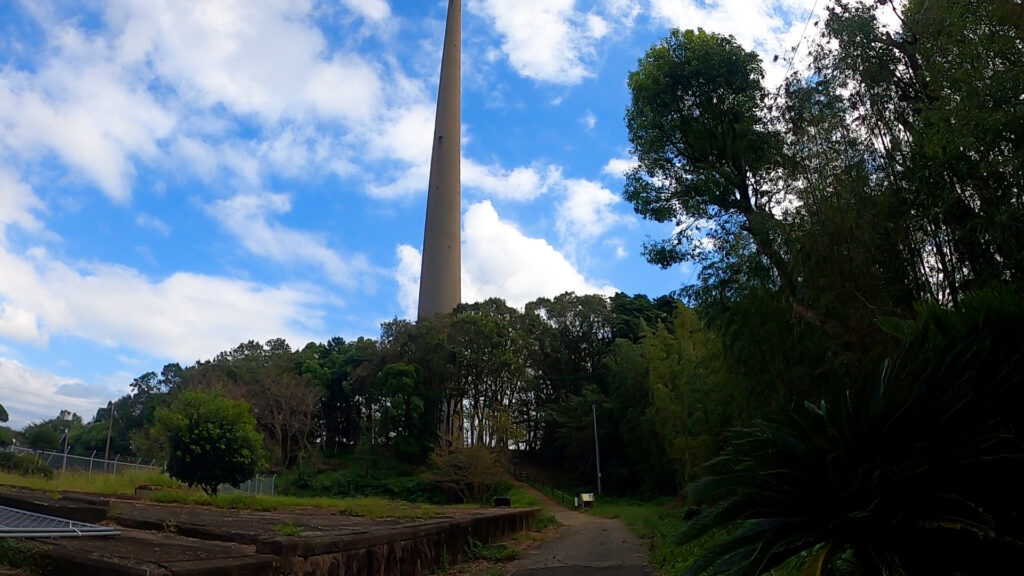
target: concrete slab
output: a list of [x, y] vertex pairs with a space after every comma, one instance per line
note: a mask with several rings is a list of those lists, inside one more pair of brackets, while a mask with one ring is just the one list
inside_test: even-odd
[[91, 538], [66, 539], [58, 541], [38, 541], [50, 546], [43, 554], [43, 558], [51, 573], [75, 576], [134, 576], [138, 575], [161, 576], [272, 576], [275, 572], [276, 557], [256, 554], [251, 547], [221, 542], [211, 542], [151, 532], [125, 531], [121, 536], [102, 540]]
[[[123, 530], [121, 537], [38, 540], [45, 545], [46, 574], [65, 576], [331, 576], [351, 574], [381, 576], [425, 576], [442, 563], [456, 563], [465, 556], [469, 539], [489, 543], [529, 527], [538, 513], [537, 509], [450, 508], [443, 517], [421, 520], [371, 520], [317, 508], [267, 512], [223, 510], [205, 507], [155, 503], [136, 498], [59, 497], [41, 492], [22, 491], [8, 497], [74, 515], [78, 507], [93, 515], [103, 509], [107, 524]], [[300, 536], [281, 536], [273, 528], [281, 523], [301, 528]]]

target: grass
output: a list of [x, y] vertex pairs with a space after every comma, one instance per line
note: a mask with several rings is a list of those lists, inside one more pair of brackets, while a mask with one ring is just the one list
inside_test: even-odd
[[478, 541], [471, 539], [468, 546], [468, 553], [470, 558], [492, 562], [508, 562], [516, 559], [521, 556], [521, 550], [507, 545], [485, 545]]
[[513, 507], [522, 508], [543, 507], [536, 494], [519, 484], [516, 484], [508, 490], [508, 495], [511, 501]]
[[172, 503], [214, 507], [222, 509], [267, 511], [303, 508], [315, 508], [333, 511], [337, 513], [374, 519], [385, 518], [410, 519], [419, 519], [436, 517], [442, 513], [439, 508], [431, 505], [409, 503], [379, 498], [345, 498], [274, 496], [253, 496], [242, 494], [224, 494], [211, 497], [200, 491], [173, 490], [155, 492], [149, 497], [154, 501], [162, 503]]
[[37, 550], [31, 545], [21, 540], [5, 539], [0, 539], [0, 567], [8, 568], [18, 570], [30, 570], [37, 567], [38, 561]]
[[303, 531], [302, 527], [295, 525], [290, 519], [286, 523], [274, 525], [273, 530], [279, 534], [285, 536], [292, 536], [296, 537], [301, 535]]
[[[700, 555], [702, 551], [727, 534], [723, 532], [713, 532], [698, 540], [681, 546], [675, 542], [675, 535], [680, 532], [683, 526], [682, 511], [676, 508], [675, 501], [668, 499], [661, 499], [650, 501], [642, 501], [604, 497], [598, 500], [591, 513], [604, 517], [620, 519], [635, 535], [650, 541], [652, 551], [649, 558], [662, 576], [680, 576], [693, 559]], [[768, 573], [773, 576], [796, 576], [802, 573], [797, 562], [790, 562]]]
[[133, 494], [139, 485], [153, 485], [167, 487], [176, 487], [179, 483], [164, 474], [156, 473], [127, 472], [116, 475], [103, 474], [80, 471], [70, 471], [62, 473], [55, 473], [50, 479], [39, 476], [24, 476], [0, 471], [0, 485], [20, 487], [49, 492], [81, 492], [112, 495]]
[[362, 498], [349, 498], [273, 496], [254, 496], [243, 494], [223, 494], [211, 497], [198, 490], [179, 489], [180, 483], [163, 474], [127, 472], [119, 475], [90, 474], [76, 471], [56, 474], [50, 479], [34, 476], [23, 476], [0, 472], [0, 485], [27, 488], [57, 494], [64, 492], [79, 492], [106, 495], [133, 495], [137, 486], [159, 486], [167, 489], [150, 493], [147, 498], [155, 502], [210, 506], [223, 509], [267, 511], [300, 508], [318, 508], [371, 519], [384, 518], [412, 519], [431, 518], [441, 514], [438, 508], [432, 505], [407, 503], [378, 497]]
[[516, 483], [508, 491], [513, 507], [520, 508], [541, 508], [541, 511], [531, 527], [531, 530], [535, 532], [541, 532], [550, 527], [555, 526], [560, 526], [561, 524], [550, 510], [540, 501], [535, 492], [527, 488], [524, 485]]

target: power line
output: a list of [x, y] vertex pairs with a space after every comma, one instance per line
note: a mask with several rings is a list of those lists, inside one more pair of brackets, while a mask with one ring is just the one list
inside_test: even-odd
[[810, 22], [816, 10], [818, 0], [815, 0], [811, 10], [808, 15], [800, 38], [789, 61], [784, 78], [787, 78], [792, 68], [807, 31]]

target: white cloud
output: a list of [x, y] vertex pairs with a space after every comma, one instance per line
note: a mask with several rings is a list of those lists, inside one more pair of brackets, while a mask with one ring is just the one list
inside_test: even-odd
[[208, 356], [244, 340], [283, 337], [295, 343], [304, 343], [321, 330], [319, 312], [313, 308], [327, 300], [319, 290], [309, 286], [266, 286], [255, 283], [187, 273], [177, 273], [161, 281], [154, 281], [129, 268], [100, 264], [72, 266], [55, 260], [43, 249], [34, 249], [22, 256], [0, 249], [0, 296], [23, 328], [30, 316], [34, 316], [40, 341], [52, 335], [74, 336], [105, 345], [143, 351], [157, 357], [186, 361]]
[[[565, 257], [544, 239], [527, 237], [513, 224], [502, 220], [490, 202], [484, 201], [471, 205], [463, 217], [462, 246], [462, 301], [472, 303], [495, 297], [503, 298], [509, 305], [520, 307], [540, 297], [553, 297], [568, 291], [584, 294], [598, 293], [612, 296], [617, 291], [612, 285], [591, 282]], [[394, 271], [394, 276], [399, 285], [398, 302], [407, 318], [416, 318], [421, 255], [414, 247], [402, 245], [397, 248], [399, 262]]]
[[416, 105], [397, 108], [389, 111], [386, 117], [382, 118], [382, 124], [374, 133], [370, 134], [370, 150], [380, 158], [397, 159], [413, 165], [429, 165], [432, 148], [432, 136], [434, 128], [435, 105], [422, 102]]
[[317, 64], [306, 84], [304, 96], [321, 116], [329, 118], [336, 118], [350, 125], [363, 125], [373, 120], [382, 101], [383, 86], [377, 71], [360, 57], [349, 55], [337, 56], [332, 62]]
[[171, 235], [171, 227], [160, 219], [147, 214], [139, 214], [136, 218], [136, 224], [141, 227], [151, 229], [165, 236]]
[[171, 133], [177, 122], [176, 116], [157, 101], [124, 70], [110, 61], [112, 50], [101, 40], [86, 38], [74, 29], [64, 28], [52, 38], [55, 57], [47, 62], [33, 75], [10, 70], [0, 71], [0, 143], [0, 151], [10, 157], [37, 160], [52, 151], [77, 175], [95, 184], [111, 199], [124, 203], [131, 195], [135, 158], [151, 161], [158, 156], [161, 141]]
[[639, 164], [635, 157], [630, 157], [628, 158], [614, 158], [609, 160], [602, 170], [602, 173], [617, 178], [624, 178], [627, 172]]
[[12, 339], [16, 341], [40, 344], [46, 340], [40, 332], [36, 315], [27, 310], [15, 307], [4, 303], [0, 303], [0, 337]]
[[366, 281], [366, 273], [369, 267], [364, 258], [358, 256], [346, 260], [326, 246], [325, 240], [309, 233], [293, 230], [270, 221], [270, 217], [287, 213], [291, 210], [291, 200], [286, 194], [262, 194], [238, 195], [226, 200], [216, 202], [208, 207], [210, 213], [228, 230], [233, 233], [246, 249], [252, 253], [283, 264], [305, 263], [320, 267], [329, 279], [338, 286], [353, 287]]
[[[734, 36], [748, 50], [755, 50], [761, 55], [766, 72], [765, 84], [772, 88], [782, 82], [790, 49], [798, 42], [808, 13], [814, 3], [814, 0], [651, 0], [651, 9], [654, 17], [671, 25], [683, 29], [703, 28], [708, 31]], [[781, 58], [776, 62], [772, 62], [777, 54]]]
[[632, 222], [627, 216], [616, 213], [613, 208], [621, 201], [618, 196], [597, 183], [585, 180], [568, 180], [564, 182], [565, 190], [565, 197], [558, 207], [557, 228], [564, 241], [572, 248], [598, 237], [617, 225]]
[[636, 19], [643, 12], [643, 7], [641, 3], [636, 0], [602, 0], [603, 8], [611, 21], [620, 22], [627, 27], [632, 27]]
[[598, 120], [595, 114], [591, 110], [587, 110], [586, 114], [582, 117], [580, 121], [588, 131], [592, 131], [596, 126]]
[[485, 166], [463, 157], [462, 164], [462, 177], [463, 189], [478, 190], [488, 197], [501, 200], [522, 201], [531, 201], [547, 193], [553, 184], [561, 179], [560, 169], [548, 165], [543, 174], [535, 168], [519, 167], [509, 170], [496, 165]]
[[386, 0], [341, 0], [342, 4], [346, 6], [353, 11], [373, 21], [379, 21], [387, 19], [391, 14], [389, 5]]
[[51, 373], [31, 368], [9, 358], [0, 357], [0, 382], [4, 382], [4, 392], [3, 403], [10, 416], [10, 427], [20, 429], [33, 422], [38, 422], [57, 416], [60, 410], [65, 409], [79, 414], [87, 421], [98, 407], [103, 405], [111, 398], [104, 387], [87, 385], [79, 380], [57, 376]]
[[394, 272], [394, 276], [399, 285], [398, 301], [405, 318], [416, 318], [417, 314], [420, 276], [422, 260], [420, 251], [410, 245], [400, 245], [396, 250], [399, 262]]
[[6, 229], [8, 225], [16, 225], [27, 230], [38, 230], [42, 228], [42, 224], [33, 213], [44, 208], [43, 204], [29, 187], [20, 180], [17, 176], [0, 164], [0, 246], [4, 243]]
[[585, 14], [575, 10], [575, 0], [470, 0], [469, 8], [489, 19], [503, 38], [502, 49], [507, 56], [512, 67], [522, 76], [540, 81], [566, 85], [575, 85], [593, 74], [588, 68], [588, 61], [592, 58], [596, 42], [608, 33], [609, 25], [605, 19], [596, 14]]
[[463, 302], [475, 302], [491, 297], [502, 297], [511, 305], [519, 307], [541, 296], [552, 297], [568, 290], [580, 294], [597, 293], [609, 295], [616, 293], [614, 286], [596, 284], [587, 279], [560, 253], [545, 240], [526, 236], [510, 223], [502, 221], [490, 202], [484, 201], [471, 206], [464, 214], [462, 282]]
[[[107, 4], [107, 19], [117, 38], [120, 59], [130, 65], [146, 65], [173, 85], [179, 95], [206, 109], [221, 104], [238, 114], [254, 114], [271, 121], [305, 111], [317, 102], [318, 88], [310, 84], [317, 72], [324, 72], [326, 40], [310, 20], [313, 0], [268, 0], [261, 2], [238, 0], [211, 0], [199, 3], [174, 0], [117, 0]], [[365, 90], [365, 86], [351, 85], [343, 94]]]

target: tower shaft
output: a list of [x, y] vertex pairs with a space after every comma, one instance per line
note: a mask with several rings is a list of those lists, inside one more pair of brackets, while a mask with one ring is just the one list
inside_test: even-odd
[[460, 237], [461, 173], [461, 22], [462, 11], [461, 0], [449, 0], [434, 131], [421, 269], [418, 314], [420, 319], [451, 312], [461, 302], [461, 241]]

